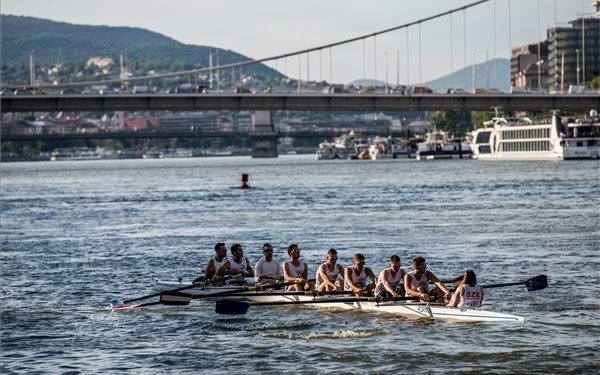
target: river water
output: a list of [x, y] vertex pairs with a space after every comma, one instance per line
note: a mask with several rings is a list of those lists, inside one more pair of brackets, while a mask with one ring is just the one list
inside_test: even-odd
[[[563, 162], [389, 161], [316, 161], [313, 156], [283, 156], [277, 159], [251, 159], [247, 157], [69, 162], [3, 163], [1, 209], [1, 374], [162, 374], [217, 373], [295, 374], [472, 373], [503, 374], [596, 373], [600, 360], [600, 310], [598, 288], [600, 281], [600, 165], [597, 161]], [[355, 251], [365, 253], [367, 264], [378, 274], [393, 253], [401, 256], [404, 269], [410, 269], [410, 259], [420, 254], [428, 259], [429, 269], [443, 279], [455, 277], [468, 268], [475, 269], [482, 284], [521, 281], [540, 274], [548, 274], [550, 286], [542, 291], [528, 292], [523, 285], [487, 290], [484, 306], [489, 309], [526, 316], [526, 323], [462, 323], [425, 320], [341, 310], [328, 310], [297, 306], [252, 308], [243, 316], [216, 315], [211, 301], [195, 300], [188, 306], [160, 306], [113, 312], [97, 308], [103, 302], [152, 294], [152, 279], [191, 279], [201, 274], [216, 242], [241, 243], [253, 264], [260, 258], [262, 242], [275, 244], [277, 260], [285, 260], [285, 247], [297, 242], [312, 274], [330, 246], [339, 250], [339, 263], [349, 265]], [[242, 173], [249, 173], [251, 189], [237, 189]]]

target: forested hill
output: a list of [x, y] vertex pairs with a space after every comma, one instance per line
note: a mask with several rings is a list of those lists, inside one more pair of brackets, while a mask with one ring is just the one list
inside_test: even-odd
[[[82, 63], [95, 56], [111, 57], [118, 63], [121, 52], [126, 50], [129, 61], [143, 64], [156, 70], [167, 70], [174, 71], [209, 66], [209, 53], [213, 51], [213, 64], [217, 65], [214, 53], [218, 51], [220, 65], [249, 60], [249, 58], [235, 52], [214, 47], [187, 45], [155, 32], [139, 28], [79, 25], [23, 16], [1, 15], [1, 63], [8, 65], [28, 65], [31, 51], [35, 50], [35, 64], [50, 65], [68, 62], [73, 63]], [[269, 76], [277, 76], [281, 74], [262, 64], [245, 67], [244, 71], [255, 74]]]

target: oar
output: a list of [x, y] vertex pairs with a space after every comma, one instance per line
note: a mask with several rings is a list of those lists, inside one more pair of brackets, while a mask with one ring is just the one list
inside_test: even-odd
[[313, 297], [329, 295], [350, 295], [358, 293], [352, 290], [344, 291], [321, 291], [312, 290], [308, 291], [298, 291], [276, 292], [263, 292], [235, 293], [235, 297], [239, 297], [268, 296], [313, 296]]
[[[162, 291], [151, 296], [160, 296], [160, 300], [157, 302], [153, 302], [135, 306], [136, 307], [144, 307], [158, 304], [171, 305], [189, 305], [191, 299], [223, 297], [221, 296], [236, 295], [246, 292], [259, 291], [267, 290], [271, 288], [277, 288], [301, 283], [297, 281], [292, 282], [275, 284], [270, 284], [251, 287], [246, 287], [238, 289], [199, 295], [194, 295], [187, 293], [182, 293], [181, 290], [189, 289], [191, 286], [170, 290]], [[248, 295], [276, 295], [278, 294], [266, 293], [248, 293]], [[295, 293], [312, 295], [312, 291], [307, 292], [288, 292], [291, 293]], [[139, 298], [122, 302], [123, 305], [143, 298]], [[312, 279], [307, 282], [315, 281]]]
[[[487, 289], [491, 288], [495, 288], [511, 286], [522, 285], [524, 284], [527, 287], [528, 291], [535, 291], [544, 289], [548, 287], [547, 276], [545, 275], [540, 275], [524, 281], [507, 283], [486, 285], [482, 285], [482, 287]], [[441, 280], [442, 283], [454, 283], [460, 278], [456, 278], [452, 280]], [[460, 279], [462, 282], [462, 276]], [[460, 283], [456, 286], [460, 285]]]
[[[170, 292], [177, 292], [190, 289], [197, 287], [204, 287], [209, 285], [209, 282], [201, 282], [195, 283], [174, 289], [168, 291]], [[137, 301], [154, 297], [161, 296], [166, 291], [162, 291], [148, 295], [127, 300], [123, 301], [123, 304], [126, 304]], [[233, 276], [221, 278], [212, 282], [220, 282], [225, 281], [232, 277], [236, 277], [239, 275], [233, 275]]]
[[251, 302], [253, 303], [235, 300], [217, 300], [216, 305], [215, 312], [219, 314], [230, 315], [234, 315], [245, 314], [251, 306], [285, 305], [311, 304], [332, 303], [374, 302], [379, 303], [381, 302], [392, 301], [419, 300], [419, 297], [353, 297], [351, 298], [326, 298], [304, 301], [281, 301], [259, 302]]
[[505, 283], [499, 284], [483, 285], [483, 288], [487, 289], [491, 288], [495, 288], [520, 285], [524, 284], [529, 292], [534, 291], [545, 289], [548, 285], [547, 276], [545, 275], [540, 275], [535, 277], [534, 277], [524, 281], [519, 282]]
[[160, 304], [171, 305], [189, 305], [192, 295], [185, 293], [174, 291], [164, 291], [161, 292], [159, 301], [140, 304], [128, 305], [129, 302], [121, 301], [114, 301], [107, 303], [101, 305], [102, 308], [111, 310], [114, 309], [127, 309], [144, 307], [156, 305]]

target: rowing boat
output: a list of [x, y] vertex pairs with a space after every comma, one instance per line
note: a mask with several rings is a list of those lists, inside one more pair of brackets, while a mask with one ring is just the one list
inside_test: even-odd
[[316, 306], [324, 308], [332, 308], [386, 313], [403, 316], [470, 322], [524, 322], [525, 318], [521, 316], [480, 309], [470, 309], [450, 307], [440, 304], [429, 302], [397, 301], [379, 300], [375, 297], [349, 297], [327, 296], [314, 298], [309, 296], [284, 296], [278, 295], [268, 296], [236, 295], [235, 298], [227, 297], [227, 299], [217, 301], [216, 313], [225, 314], [244, 314], [250, 306], [287, 305], [299, 305]]
[[179, 282], [155, 280], [155, 288], [162, 291], [167, 291], [178, 288], [187, 287], [185, 292], [195, 296], [210, 297], [213, 293], [217, 299], [221, 294], [233, 293], [217, 303], [222, 307], [217, 307], [217, 312], [224, 314], [243, 314], [251, 306], [277, 305], [292, 304], [312, 305], [324, 308], [333, 308], [387, 313], [396, 315], [470, 322], [524, 322], [524, 317], [515, 315], [480, 309], [472, 309], [456, 308], [430, 302], [400, 301], [386, 301], [378, 300], [373, 297], [351, 298], [336, 296], [321, 296], [289, 294], [278, 292], [244, 292], [244, 286], [195, 286], [190, 282]]
[[[283, 305], [298, 304], [317, 305], [323, 307], [381, 312], [399, 315], [470, 322], [524, 322], [525, 318], [521, 316], [480, 309], [456, 308], [430, 302], [422, 302], [414, 301], [415, 297], [399, 297], [391, 298], [369, 297], [340, 297], [336, 295], [321, 295], [317, 292], [298, 292], [262, 291], [261, 289], [274, 287], [274, 285], [260, 287], [228, 286], [218, 287], [179, 282], [162, 282], [155, 280], [155, 286], [163, 291], [158, 293], [162, 299], [158, 302], [147, 304], [174, 304], [178, 305], [187, 304], [194, 298], [208, 297], [212, 299], [227, 296], [226, 299], [217, 299], [216, 312], [222, 314], [245, 314], [250, 306]], [[489, 289], [510, 286], [525, 285], [530, 292], [545, 289], [548, 285], [547, 275], [540, 275], [524, 281], [488, 285], [484, 287]], [[158, 295], [153, 294], [148, 296], [133, 299], [125, 302], [130, 302]], [[290, 284], [277, 284], [277, 287], [283, 287]], [[177, 293], [184, 290], [192, 291], [189, 293]], [[170, 296], [175, 293], [174, 297]]]
[[438, 304], [429, 303], [399, 302], [394, 301], [381, 303], [368, 302], [357, 302], [337, 304], [330, 304], [329, 306], [334, 307], [367, 311], [374, 311], [406, 316], [413, 316], [425, 318], [472, 322], [524, 322], [524, 317], [515, 315], [486, 310], [476, 309], [461, 309]]

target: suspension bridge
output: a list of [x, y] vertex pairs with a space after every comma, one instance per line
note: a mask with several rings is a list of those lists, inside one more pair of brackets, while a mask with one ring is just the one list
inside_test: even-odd
[[[479, 30], [467, 32], [468, 9], [487, 3], [493, 3], [493, 49], [496, 56], [496, 2], [492, 0], [480, 0], [458, 8], [443, 12], [411, 22], [356, 37], [275, 56], [223, 65], [210, 66], [192, 70], [155, 74], [151, 76], [130, 77], [122, 71], [120, 77], [110, 80], [79, 82], [60, 85], [39, 85], [19, 86], [20, 89], [40, 91], [47, 90], [44, 95], [2, 95], [0, 108], [2, 113], [50, 112], [167, 111], [344, 111], [380, 112], [387, 111], [488, 110], [498, 107], [508, 111], [517, 110], [587, 110], [600, 107], [600, 93], [582, 95], [564, 94], [548, 94], [540, 90], [530, 93], [509, 94], [497, 91], [476, 94], [475, 79], [469, 76], [467, 71], [468, 37]], [[257, 94], [216, 92], [208, 93], [184, 94], [148, 93], [140, 94], [125, 93], [101, 95], [61, 95], [54, 92], [61, 88], [119, 85], [125, 86], [175, 77], [196, 77], [208, 74], [212, 87], [214, 78], [222, 71], [239, 69], [245, 66], [262, 63], [286, 64], [292, 58], [298, 58], [298, 69], [297, 90], [293, 92], [279, 92], [275, 90]], [[400, 84], [400, 53], [398, 48], [396, 66], [396, 86], [406, 87], [400, 93], [391, 89], [388, 68], [388, 52], [385, 50], [385, 71], [384, 86], [367, 93], [314, 92], [311, 87], [310, 72], [319, 71], [319, 77], [324, 77], [322, 65], [329, 65], [329, 85], [334, 86], [333, 79], [335, 48], [363, 43], [357, 54], [362, 55], [362, 72], [356, 75], [367, 77], [367, 42], [373, 45], [372, 66], [374, 79], [378, 79], [378, 59], [382, 59], [381, 52], [377, 50], [378, 39], [405, 31], [405, 39], [402, 44], [406, 47], [405, 80]], [[450, 69], [454, 69], [453, 62], [462, 51], [463, 59], [463, 81], [471, 80], [473, 93], [423, 93], [413, 94], [409, 89], [411, 81], [418, 85], [422, 82], [423, 46], [421, 35], [423, 27], [445, 18], [449, 25], [449, 43]], [[271, 141], [276, 133], [269, 115], [263, 115], [253, 130], [256, 134], [268, 134]], [[462, 50], [454, 47], [454, 21], [462, 19]], [[409, 31], [417, 36], [417, 41], [410, 44]], [[306, 72], [303, 80], [302, 62], [304, 58]], [[310, 63], [318, 56], [317, 69]], [[410, 59], [419, 61], [411, 67]], [[508, 8], [510, 14], [510, 0]]]

